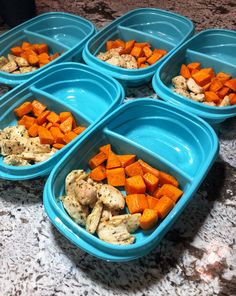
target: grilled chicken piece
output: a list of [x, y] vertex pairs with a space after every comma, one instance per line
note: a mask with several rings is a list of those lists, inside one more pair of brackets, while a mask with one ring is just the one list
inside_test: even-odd
[[122, 47], [117, 47], [119, 48], [112, 49], [108, 51], [104, 52], [100, 52], [96, 57], [101, 60], [104, 61], [105, 61], [113, 57], [118, 56], [122, 49]]
[[17, 63], [18, 67], [28, 67], [29, 65], [28, 61], [24, 58], [22, 57], [15, 57], [15, 62]]
[[192, 92], [190, 94], [191, 99], [198, 102], [203, 102], [205, 98], [205, 95], [203, 94], [196, 94]]
[[91, 213], [87, 218], [86, 223], [86, 230], [91, 233], [94, 234], [96, 230], [100, 221], [102, 212], [103, 210], [103, 203], [99, 200], [98, 200], [95, 205]]
[[13, 155], [9, 155], [4, 158], [3, 162], [9, 165], [18, 166], [27, 166], [31, 164], [27, 161], [28, 160], [23, 159], [18, 155], [11, 154]]
[[114, 66], [118, 66], [124, 68], [126, 63], [125, 63], [124, 59], [120, 56], [119, 55], [117, 56], [112, 56], [110, 59], [106, 60], [106, 62]]
[[196, 94], [200, 94], [203, 93], [203, 88], [198, 85], [194, 80], [193, 78], [189, 78], [187, 81], [187, 86], [190, 91]]
[[187, 90], [187, 81], [183, 76], [179, 75], [180, 76], [177, 76], [173, 78], [172, 79], [172, 83], [176, 89], [182, 89]]
[[123, 58], [124, 62], [124, 68], [131, 69], [137, 69], [138, 67], [137, 61], [136, 61], [135, 57], [131, 56], [133, 55], [127, 54], [122, 54], [121, 57]]
[[[25, 152], [38, 153], [50, 153], [52, 150], [49, 144], [41, 144], [40, 141], [39, 137], [34, 137], [36, 138], [29, 138], [27, 141], [27, 149], [26, 147]], [[56, 152], [55, 148], [54, 150], [53, 148], [54, 152]]]
[[10, 61], [6, 64], [2, 66], [0, 70], [6, 72], [10, 73], [16, 70], [17, 70], [18, 67], [15, 61], [13, 60], [11, 61]]
[[101, 223], [98, 225], [97, 232], [99, 238], [104, 241], [113, 244], [122, 245], [126, 245], [131, 244], [134, 242], [135, 238], [134, 236], [130, 234], [127, 230], [126, 224], [124, 223], [120, 223], [120, 221], [113, 221], [109, 220]]
[[140, 224], [140, 222], [141, 214], [139, 213], [135, 214], [127, 214], [114, 216], [110, 218], [110, 221], [114, 221], [118, 223], [124, 223], [126, 226], [128, 232], [130, 233], [134, 233], [138, 228]]
[[225, 96], [221, 102], [219, 106], [222, 107], [230, 106], [230, 100], [229, 96]]
[[0, 58], [0, 68], [6, 64], [8, 63], [8, 61], [6, 57], [2, 56]]
[[217, 105], [213, 102], [203, 102], [203, 104], [210, 106], [215, 106]]
[[85, 173], [84, 170], [72, 170], [67, 176], [65, 182], [65, 190], [67, 195], [73, 194], [74, 192], [74, 182], [77, 180], [86, 180], [88, 175], [88, 174]]
[[29, 138], [27, 130], [23, 125], [19, 125], [17, 126], [13, 126], [7, 127], [2, 130], [0, 134], [0, 140], [6, 139], [9, 140], [11, 139], [12, 140], [24, 138]]
[[102, 184], [98, 190], [97, 191], [97, 195], [99, 200], [101, 200], [106, 207], [111, 210], [113, 210], [124, 209], [125, 205], [125, 200], [123, 196], [119, 190], [112, 186], [108, 184]]
[[15, 60], [17, 56], [10, 54], [7, 55], [8, 61], [15, 61]]
[[93, 206], [97, 199], [97, 191], [95, 187], [91, 185], [87, 182], [83, 180], [76, 180], [74, 183], [74, 187], [73, 185], [74, 190], [72, 194], [74, 194], [78, 200], [82, 205], [86, 205]]
[[174, 91], [174, 92], [178, 93], [178, 94], [183, 96], [186, 97], [190, 98], [190, 95], [188, 91], [184, 89], [180, 88], [173, 89]]
[[20, 142], [17, 140], [2, 140], [0, 144], [1, 146], [1, 154], [5, 156], [6, 155], [10, 155], [14, 154], [18, 155], [22, 153], [25, 149], [25, 143], [21, 142]]
[[20, 67], [19, 68], [19, 69], [22, 75], [24, 73], [32, 72], [32, 66], [27, 66], [23, 67], [24, 66]]
[[41, 153], [25, 152], [21, 153], [20, 156], [21, 158], [29, 161], [38, 162], [42, 162], [50, 158], [57, 150], [52, 149], [49, 153]]
[[86, 220], [89, 213], [88, 207], [86, 206], [81, 205], [77, 199], [76, 200], [75, 196], [67, 196], [69, 195], [61, 197], [64, 207], [73, 220], [78, 224], [85, 226], [86, 224]]

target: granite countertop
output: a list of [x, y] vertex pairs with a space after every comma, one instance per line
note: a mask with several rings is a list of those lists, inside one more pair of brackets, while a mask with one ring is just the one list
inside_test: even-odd
[[[126, 263], [111, 263], [102, 261], [85, 253], [73, 245], [58, 232], [52, 225], [44, 212], [42, 200], [43, 187], [47, 179], [39, 179], [31, 181], [15, 182], [0, 180], [0, 296], [21, 296], [104, 295], [153, 295], [210, 296], [214, 295], [227, 296], [236, 295], [236, 247], [235, 243], [236, 207], [236, 119], [230, 119], [215, 128], [220, 140], [220, 153], [218, 158], [195, 196], [177, 222], [154, 251], [141, 259]], [[38, 13], [49, 11], [65, 11], [79, 14], [93, 21], [99, 28], [130, 9], [137, 7], [157, 7], [177, 12], [191, 18], [195, 23], [197, 31], [212, 27], [236, 29], [236, 4], [234, 0], [206, 1], [184, 1], [118, 1], [69, 1], [40, 0], [36, 1]], [[126, 91], [127, 98], [150, 97], [156, 98], [150, 85], [132, 89]], [[8, 87], [0, 86], [0, 95], [7, 91]], [[1, 32], [7, 29], [7, 25], [1, 24], [0, 28]]]

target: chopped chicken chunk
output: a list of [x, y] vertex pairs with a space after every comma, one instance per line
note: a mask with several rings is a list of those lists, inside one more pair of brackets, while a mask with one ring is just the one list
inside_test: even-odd
[[75, 196], [64, 196], [60, 199], [62, 199], [64, 207], [68, 213], [76, 223], [85, 226], [86, 224], [86, 220], [89, 213], [88, 207], [86, 206], [81, 205], [77, 199], [76, 200]]
[[177, 76], [172, 79], [172, 83], [176, 89], [182, 89], [187, 90], [187, 81], [183, 76], [179, 75], [180, 76]]
[[65, 190], [67, 195], [73, 194], [74, 192], [74, 184], [76, 180], [86, 180], [88, 175], [88, 174], [85, 173], [84, 170], [72, 170], [67, 176], [65, 182]]
[[190, 92], [190, 96], [192, 100], [193, 99], [195, 101], [199, 102], [203, 102], [205, 98], [205, 95], [203, 94], [196, 94], [192, 92]]
[[122, 54], [121, 57], [122, 57], [124, 61], [124, 66], [122, 67], [129, 69], [137, 69], [138, 67], [137, 61], [136, 61], [135, 57], [129, 54]]
[[132, 235], [128, 232], [126, 224], [119, 221], [114, 221], [108, 220], [110, 221], [105, 221], [99, 224], [98, 226], [97, 233], [99, 238], [104, 241], [113, 244], [121, 245], [125, 245], [132, 244], [135, 240], [135, 236]]
[[16, 56], [15, 61], [19, 67], [25, 67], [29, 66], [29, 63], [28, 62], [25, 58], [21, 57], [17, 57]]
[[22, 75], [24, 73], [32, 72], [32, 66], [27, 66], [23, 67], [19, 67], [19, 69]]
[[182, 96], [190, 98], [190, 95], [188, 91], [184, 89], [178, 88], [177, 89], [173, 89], [174, 91], [180, 95], [182, 95]]
[[87, 218], [86, 223], [86, 230], [91, 233], [95, 233], [96, 230], [100, 221], [102, 212], [103, 210], [103, 203], [99, 200], [98, 200], [95, 205], [91, 213]]
[[1, 71], [7, 72], [10, 73], [16, 70], [17, 70], [18, 67], [15, 61], [13, 60], [11, 61], [10, 61], [6, 64], [1, 67]]
[[225, 96], [219, 106], [222, 107], [230, 106], [230, 100], [229, 96]]
[[203, 93], [203, 88], [201, 87], [195, 82], [193, 78], [189, 78], [187, 81], [187, 86], [189, 90], [196, 94], [199, 94]]
[[101, 200], [106, 207], [112, 210], [120, 209], [124, 209], [125, 205], [125, 200], [123, 196], [119, 190], [112, 186], [107, 184], [103, 184], [97, 191], [98, 199]]
[[118, 222], [123, 223], [125, 224], [129, 233], [134, 233], [138, 228], [140, 224], [140, 222], [141, 214], [139, 213], [135, 214], [129, 214], [119, 215], [111, 217], [110, 221], [116, 221], [118, 224]]
[[0, 68], [9, 62], [8, 61], [4, 56], [3, 56], [1, 56], [0, 59]]
[[78, 200], [82, 205], [93, 205], [94, 203], [97, 199], [97, 192], [96, 188], [95, 188], [87, 182], [83, 180], [76, 180], [73, 187], [74, 189], [72, 194], [74, 194]]
[[9, 155], [4, 158], [4, 163], [9, 164], [7, 165], [20, 166], [27, 166], [31, 164], [27, 161], [28, 160], [23, 159], [18, 155], [17, 155], [11, 154], [13, 155]]

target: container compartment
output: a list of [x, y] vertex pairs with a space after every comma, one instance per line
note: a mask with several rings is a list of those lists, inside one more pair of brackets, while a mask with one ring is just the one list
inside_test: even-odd
[[[14, 89], [1, 98], [0, 117], [1, 120], [0, 129], [4, 128], [7, 126], [17, 124], [17, 119], [13, 111], [17, 107], [27, 100], [38, 99], [47, 105], [48, 109], [56, 112], [69, 111], [73, 114], [78, 124], [88, 127], [83, 133], [46, 161], [41, 163], [26, 167], [17, 167], [4, 164], [1, 157], [0, 168], [1, 172], [0, 177], [4, 179], [16, 180], [29, 179], [48, 174], [52, 168], [59, 160], [65, 152], [69, 150], [79, 138], [84, 136], [90, 128], [100, 120], [108, 113], [121, 103], [124, 97], [123, 91], [118, 82], [95, 71], [84, 65], [76, 63], [65, 63], [50, 68], [39, 74], [24, 84]], [[58, 95], [58, 92], [52, 94], [42, 90], [49, 83], [57, 85], [58, 77], [57, 73], [67, 74], [71, 87], [76, 84], [75, 77], [82, 77], [86, 80], [91, 80], [93, 83], [93, 88], [86, 92], [84, 87], [84, 92], [83, 96], [72, 100], [67, 99], [62, 95]], [[102, 83], [107, 89], [107, 93], [97, 90]], [[66, 94], [67, 84], [59, 89]], [[91, 94], [92, 99], [97, 98], [93, 102], [93, 107], [90, 97]]]
[[[67, 153], [61, 161], [53, 170], [48, 179], [44, 192], [44, 205], [49, 218], [59, 231], [80, 248], [95, 256], [106, 260], [117, 261], [128, 261], [145, 255], [157, 246], [161, 239], [178, 217], [192, 197], [206, 175], [218, 153], [218, 141], [214, 132], [208, 124], [201, 120], [164, 102], [147, 99], [141, 99], [126, 104], [118, 108], [97, 125]], [[126, 246], [119, 246], [106, 243], [102, 241], [95, 236], [88, 233], [85, 229], [74, 222], [65, 211], [59, 197], [64, 194], [64, 184], [67, 174], [74, 169], [81, 169], [88, 170], [88, 160], [98, 152], [98, 147], [110, 143], [114, 152], [120, 154], [134, 154], [156, 168], [167, 172], [175, 176], [180, 183], [180, 188], [185, 192], [172, 210], [154, 229], [147, 231], [140, 230], [135, 233], [136, 240], [134, 244]], [[203, 144], [195, 146], [195, 151], [191, 152], [192, 164], [187, 154], [183, 152], [183, 163], [179, 162], [178, 158], [172, 156], [173, 150], [164, 151], [168, 144], [181, 148], [185, 145], [190, 149], [198, 142]], [[150, 137], [142, 138], [145, 130]], [[196, 169], [196, 161], [201, 161], [198, 169]], [[174, 125], [178, 122], [182, 122], [175, 128]], [[176, 138], [171, 142], [171, 136]], [[77, 156], [83, 154], [83, 159]], [[159, 128], [152, 129], [159, 124]], [[173, 128], [169, 127], [171, 121]], [[187, 125], [187, 130], [182, 126]], [[156, 138], [152, 141], [153, 134]], [[190, 133], [191, 128], [194, 135]], [[187, 164], [181, 167], [182, 163]], [[161, 139], [156, 140], [157, 136]]]
[[[199, 103], [184, 97], [176, 93], [172, 90], [173, 86], [171, 81], [173, 77], [179, 75], [181, 65], [193, 62], [200, 62], [203, 69], [210, 67], [214, 69], [215, 72], [224, 72], [231, 75], [232, 77], [236, 77], [236, 63], [232, 62], [233, 55], [235, 44], [231, 43], [236, 40], [236, 36], [235, 32], [224, 30], [210, 30], [197, 34], [184, 44], [163, 63], [154, 76], [152, 84], [155, 91], [162, 99], [182, 108], [190, 113], [201, 117], [211, 124], [216, 124], [236, 115], [236, 105], [224, 107], [214, 107]], [[215, 37], [217, 36], [222, 36], [226, 37], [222, 40]], [[227, 42], [225, 47], [222, 42]], [[214, 49], [214, 44], [216, 45]]]
[[[127, 28], [123, 26], [119, 26], [115, 29], [117, 30], [113, 30], [110, 32], [111, 36], [107, 33], [102, 36], [92, 44], [91, 45], [90, 49], [94, 56], [101, 52], [105, 52], [106, 50], [106, 42], [109, 40], [113, 40], [120, 39], [126, 41], [135, 39], [138, 42], [147, 42], [151, 44], [153, 49], [154, 48], [160, 48], [169, 51], [174, 47], [172, 43], [157, 37], [157, 36], [143, 32], [133, 29]], [[120, 68], [120, 70], [127, 71], [131, 71], [133, 70], [129, 70]], [[113, 66], [106, 63], [103, 64], [107, 65], [113, 68]], [[150, 65], [149, 68], [151, 67]]]
[[88, 35], [89, 35], [91, 30], [91, 26], [88, 22], [81, 18], [72, 16], [70, 17], [61, 15], [61, 16], [58, 20], [58, 17], [54, 15], [50, 16], [50, 14], [48, 18], [44, 18], [39, 21], [35, 24], [32, 25], [27, 28], [29, 31], [36, 32], [40, 34], [48, 37], [69, 47], [72, 47], [81, 42], [85, 40]]
[[138, 12], [127, 17], [127, 19], [122, 22], [121, 21], [121, 25], [127, 27], [141, 31], [147, 33], [163, 40], [165, 40], [173, 44], [174, 47], [180, 40], [185, 38], [185, 37], [189, 32], [189, 25], [186, 20], [176, 14], [167, 13], [164, 11], [160, 10], [157, 12], [151, 9], [148, 11], [142, 11]]
[[[175, 206], [169, 213], [157, 226], [150, 230], [146, 231], [139, 229], [134, 233], [136, 240], [134, 244], [126, 246], [120, 246], [112, 245], [102, 241], [95, 235], [91, 235], [81, 226], [76, 224], [70, 217], [65, 210], [62, 203], [58, 198], [66, 193], [64, 186], [66, 175], [75, 169], [80, 169], [89, 170], [88, 163], [89, 159], [97, 152], [100, 146], [110, 143], [114, 148], [114, 152], [122, 154], [131, 153], [136, 154], [138, 158], [141, 158], [156, 167], [172, 173], [179, 180], [181, 189], [188, 195], [191, 190], [191, 181], [183, 174], [169, 167], [165, 161], [159, 159], [153, 155], [147, 150], [140, 147], [134, 143], [131, 143], [124, 138], [118, 137], [104, 130], [100, 130], [92, 133], [77, 149], [73, 149], [66, 159], [64, 158], [57, 170], [51, 174], [44, 191], [44, 205], [50, 219], [52, 217], [50, 207], [57, 218], [52, 221], [57, 228], [64, 233], [65, 227], [61, 228], [61, 225], [65, 225], [77, 238], [76, 245], [87, 251], [88, 249], [83, 248], [85, 242], [89, 244], [89, 252], [96, 256], [100, 253], [99, 257], [107, 260], [118, 261], [125, 261], [137, 258], [150, 251], [153, 247], [152, 243], [158, 239], [159, 241], [163, 234], [159, 232], [165, 225], [166, 221], [173, 218], [176, 214]], [[185, 196], [181, 197], [183, 203]], [[83, 154], [83, 158], [77, 157]]]
[[82, 50], [86, 42], [95, 32], [95, 28], [92, 23], [80, 17], [71, 14], [52, 12], [54, 13], [46, 13], [38, 16], [14, 28], [0, 36], [0, 44], [1, 46], [0, 55], [6, 55], [10, 52], [10, 48], [19, 45], [24, 41], [27, 41], [33, 43], [44, 43], [48, 44], [51, 54], [58, 52], [61, 54], [59, 57], [45, 66], [36, 70], [36, 71], [24, 74], [11, 74], [0, 71], [0, 83], [9, 85], [13, 87], [19, 85], [43, 70], [47, 67], [65, 61], [81, 61], [82, 55]]
[[[191, 21], [181, 16], [157, 9], [137, 9], [126, 14], [116, 20], [100, 31], [92, 38], [88, 41], [83, 51], [83, 58], [87, 64], [98, 69], [116, 78], [125, 86], [136, 86], [147, 83], [151, 78], [157, 68], [170, 53], [193, 33], [193, 25]], [[105, 52], [105, 44], [107, 40], [114, 40], [118, 38], [127, 41], [133, 39], [139, 42], [149, 42], [153, 48], [165, 49], [169, 52], [156, 63], [146, 68], [130, 70], [110, 65], [96, 58], [96, 55], [101, 51]], [[162, 32], [165, 21], [170, 23]], [[163, 25], [158, 28], [159, 21], [160, 21]]]
[[37, 82], [36, 81], [35, 87], [42, 90], [46, 93], [55, 97], [63, 101], [67, 105], [73, 106], [74, 110], [82, 111], [83, 113], [91, 122], [104, 115], [104, 111], [106, 112], [111, 105], [112, 107], [116, 104], [117, 94], [117, 86], [104, 76], [89, 70], [86, 66], [84, 69], [79, 69], [67, 67], [62, 72], [61, 70], [55, 71], [51, 74]]

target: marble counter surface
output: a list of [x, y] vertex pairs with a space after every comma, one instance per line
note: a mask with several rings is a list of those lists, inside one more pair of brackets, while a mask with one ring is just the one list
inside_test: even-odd
[[[138, 295], [143, 296], [150, 295], [213, 296], [211, 295], [230, 296], [236, 295], [236, 229], [236, 119], [231, 119], [216, 127], [216, 131], [220, 140], [220, 155], [195, 196], [177, 222], [154, 251], [145, 257], [131, 262], [119, 264], [101, 261], [85, 253], [74, 246], [57, 231], [49, 221], [43, 209], [42, 196], [43, 189], [46, 179], [40, 179], [32, 181], [16, 182], [0, 180], [0, 296], [21, 296], [104, 295]], [[197, 30], [211, 27], [236, 28], [235, 15], [236, 1], [190, 1], [186, 7], [186, 1], [132, 1], [128, 3], [124, 1], [115, 2], [111, 1], [55, 1], [37, 0], [38, 13], [55, 10], [62, 10], [80, 14], [92, 20], [99, 26], [111, 21], [116, 17], [131, 8], [145, 6], [165, 8], [185, 15], [192, 18], [195, 22]], [[150, 85], [132, 89], [128, 89], [126, 93], [127, 99], [142, 97], [156, 97]], [[7, 91], [6, 87], [0, 86], [0, 95]], [[3, 23], [0, 30], [4, 31], [7, 27]]]

